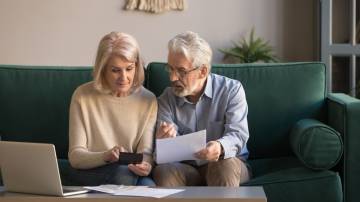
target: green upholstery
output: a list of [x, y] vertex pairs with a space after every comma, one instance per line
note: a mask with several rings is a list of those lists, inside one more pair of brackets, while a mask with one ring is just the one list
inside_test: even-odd
[[55, 67], [17, 66], [2, 65], [0, 68], [0, 135], [2, 140], [22, 141], [33, 142], [46, 142], [55, 144], [58, 158], [67, 158], [68, 142], [68, 114], [71, 96], [77, 86], [87, 81], [91, 80], [92, 69], [88, 67]]
[[303, 165], [299, 160], [293, 157], [271, 158], [254, 160], [250, 160], [249, 163], [251, 165], [253, 174], [253, 179], [246, 183], [242, 184], [244, 186], [263, 186], [267, 197], [268, 201], [281, 202], [322, 202], [320, 201], [329, 202], [335, 202], [342, 201], [342, 196], [341, 181], [339, 176], [337, 173], [327, 170], [314, 172], [314, 171], [303, 166]]
[[345, 182], [343, 186], [344, 192], [344, 202], [356, 202], [360, 201], [360, 197], [358, 191], [360, 184], [360, 154], [359, 150], [360, 146], [360, 100], [351, 97], [347, 95], [341, 94], [334, 94], [330, 93], [327, 100], [328, 104], [328, 124], [335, 129], [340, 132], [342, 136], [344, 144], [344, 154], [342, 163], [339, 166], [340, 173], [342, 177], [343, 182]]
[[[299, 120], [306, 119], [315, 119], [327, 124], [328, 118], [328, 106], [326, 89], [325, 66], [321, 63], [286, 63], [282, 64], [217, 64], [212, 66], [212, 72], [226, 76], [241, 81], [245, 88], [249, 109], [248, 117], [250, 134], [248, 145], [250, 151], [249, 162], [252, 167], [254, 177], [246, 185], [263, 185], [269, 201], [343, 201], [343, 191], [341, 179], [338, 172], [342, 173], [343, 168], [341, 165], [343, 161], [337, 165], [335, 170], [315, 171], [306, 167], [301, 160], [296, 157], [291, 148], [290, 141], [290, 131]], [[164, 63], [150, 63], [147, 68], [146, 79], [146, 87], [159, 96], [169, 84], [168, 76], [164, 68]], [[360, 117], [359, 112], [354, 113]], [[356, 154], [353, 149], [352, 153]]]
[[342, 140], [339, 133], [331, 127], [313, 119], [302, 119], [294, 125], [291, 131], [290, 136], [290, 144], [294, 152], [299, 159], [309, 168], [317, 170], [322, 170], [329, 169], [335, 166], [341, 158], [343, 150], [343, 145]]
[[[248, 143], [250, 152], [249, 162], [252, 167], [253, 178], [245, 184], [250, 186], [263, 185], [269, 202], [296, 201], [342, 201], [343, 197], [348, 202], [360, 201], [360, 197], [355, 193], [360, 184], [360, 168], [359, 135], [360, 101], [341, 94], [331, 94], [327, 96], [325, 82], [325, 66], [320, 63], [285, 63], [283, 64], [256, 64], [214, 65], [212, 71], [239, 80], [243, 83], [246, 92], [249, 108], [249, 122], [250, 138]], [[68, 113], [71, 96], [75, 88], [81, 84], [91, 80], [92, 67], [63, 67], [55, 66], [47, 67], [8, 65], [0, 65], [0, 138], [5, 140], [54, 143], [56, 147], [62, 179], [65, 185], [71, 185], [71, 179], [67, 179], [66, 174], [70, 164], [67, 160], [68, 138]], [[326, 170], [315, 171], [306, 167], [293, 152], [290, 145], [290, 132], [294, 125], [301, 119], [315, 119], [329, 125], [340, 133], [343, 139], [344, 147], [344, 153], [339, 163], [331, 170]], [[168, 76], [163, 69], [164, 63], [152, 63], [147, 66], [145, 86], [158, 96], [169, 83]]]

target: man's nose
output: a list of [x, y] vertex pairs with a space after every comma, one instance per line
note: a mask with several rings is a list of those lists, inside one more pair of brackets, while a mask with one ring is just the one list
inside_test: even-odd
[[175, 73], [177, 72], [172, 71], [168, 73], [170, 74], [169, 75], [170, 81], [175, 81], [179, 80], [179, 78], [177, 74]]

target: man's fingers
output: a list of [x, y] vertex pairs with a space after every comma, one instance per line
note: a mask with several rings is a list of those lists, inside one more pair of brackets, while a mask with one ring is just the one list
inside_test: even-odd
[[159, 128], [157, 130], [156, 134], [156, 138], [160, 138], [160, 139], [165, 137], [166, 132], [169, 130], [168, 125], [166, 122], [161, 122]]
[[167, 133], [172, 129], [174, 128], [173, 124], [168, 124], [166, 125], [161, 127], [161, 128], [163, 132], [163, 133]]
[[176, 132], [175, 127], [172, 127], [168, 133], [168, 136], [171, 137], [176, 137]]
[[203, 149], [195, 153], [195, 157], [201, 159], [206, 160], [206, 153], [207, 153], [206, 149]]
[[157, 133], [157, 138], [161, 139], [164, 138], [175, 137], [176, 135], [176, 130], [173, 124], [171, 124], [167, 123], [165, 126], [164, 124], [160, 126], [159, 131]]
[[215, 151], [214, 153], [211, 147], [207, 147], [203, 149], [196, 153], [195, 152], [195, 157], [202, 160], [215, 161], [219, 160], [218, 159], [218, 156]]
[[157, 135], [158, 140], [159, 139], [166, 138], [167, 136], [167, 134], [163, 132], [159, 132]]
[[170, 130], [168, 130], [161, 135], [160, 138], [166, 138], [175, 137], [176, 135], [176, 131], [174, 127], [170, 128], [168, 129]]

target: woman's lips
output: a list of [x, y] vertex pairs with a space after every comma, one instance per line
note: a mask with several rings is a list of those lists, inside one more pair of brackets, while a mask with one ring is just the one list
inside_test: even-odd
[[120, 87], [124, 87], [130, 85], [127, 83], [116, 83], [116, 85]]

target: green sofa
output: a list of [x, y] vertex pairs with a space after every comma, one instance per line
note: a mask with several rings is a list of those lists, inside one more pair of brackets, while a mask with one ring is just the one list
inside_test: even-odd
[[[249, 162], [252, 168], [253, 178], [241, 186], [263, 186], [269, 202], [294, 202], [298, 201], [317, 202], [337, 202], [341, 201], [352, 202], [360, 201], [360, 196], [356, 195], [356, 190], [360, 185], [360, 151], [356, 150], [360, 142], [360, 100], [341, 94], [326, 94], [325, 67], [322, 63], [284, 63], [282, 64], [255, 64], [213, 65], [212, 72], [242, 81], [245, 89], [249, 108], [248, 116], [250, 135], [248, 146], [250, 153]], [[91, 67], [79, 67], [0, 65], [0, 136], [2, 140], [54, 143], [56, 147], [63, 184], [72, 185], [67, 173], [69, 165], [67, 160], [68, 138], [68, 111], [71, 95], [77, 86], [92, 79], [91, 72]], [[341, 139], [330, 144], [321, 144], [328, 141], [322, 136], [315, 141], [320, 148], [339, 148], [337, 151], [341, 158], [334, 160], [330, 166], [311, 167], [296, 149], [299, 141], [293, 133], [301, 133], [294, 129], [297, 122], [304, 119], [317, 120], [332, 127], [332, 131], [341, 135]], [[147, 68], [145, 86], [158, 96], [169, 83], [168, 76], [164, 69], [164, 63], [150, 63]]]

